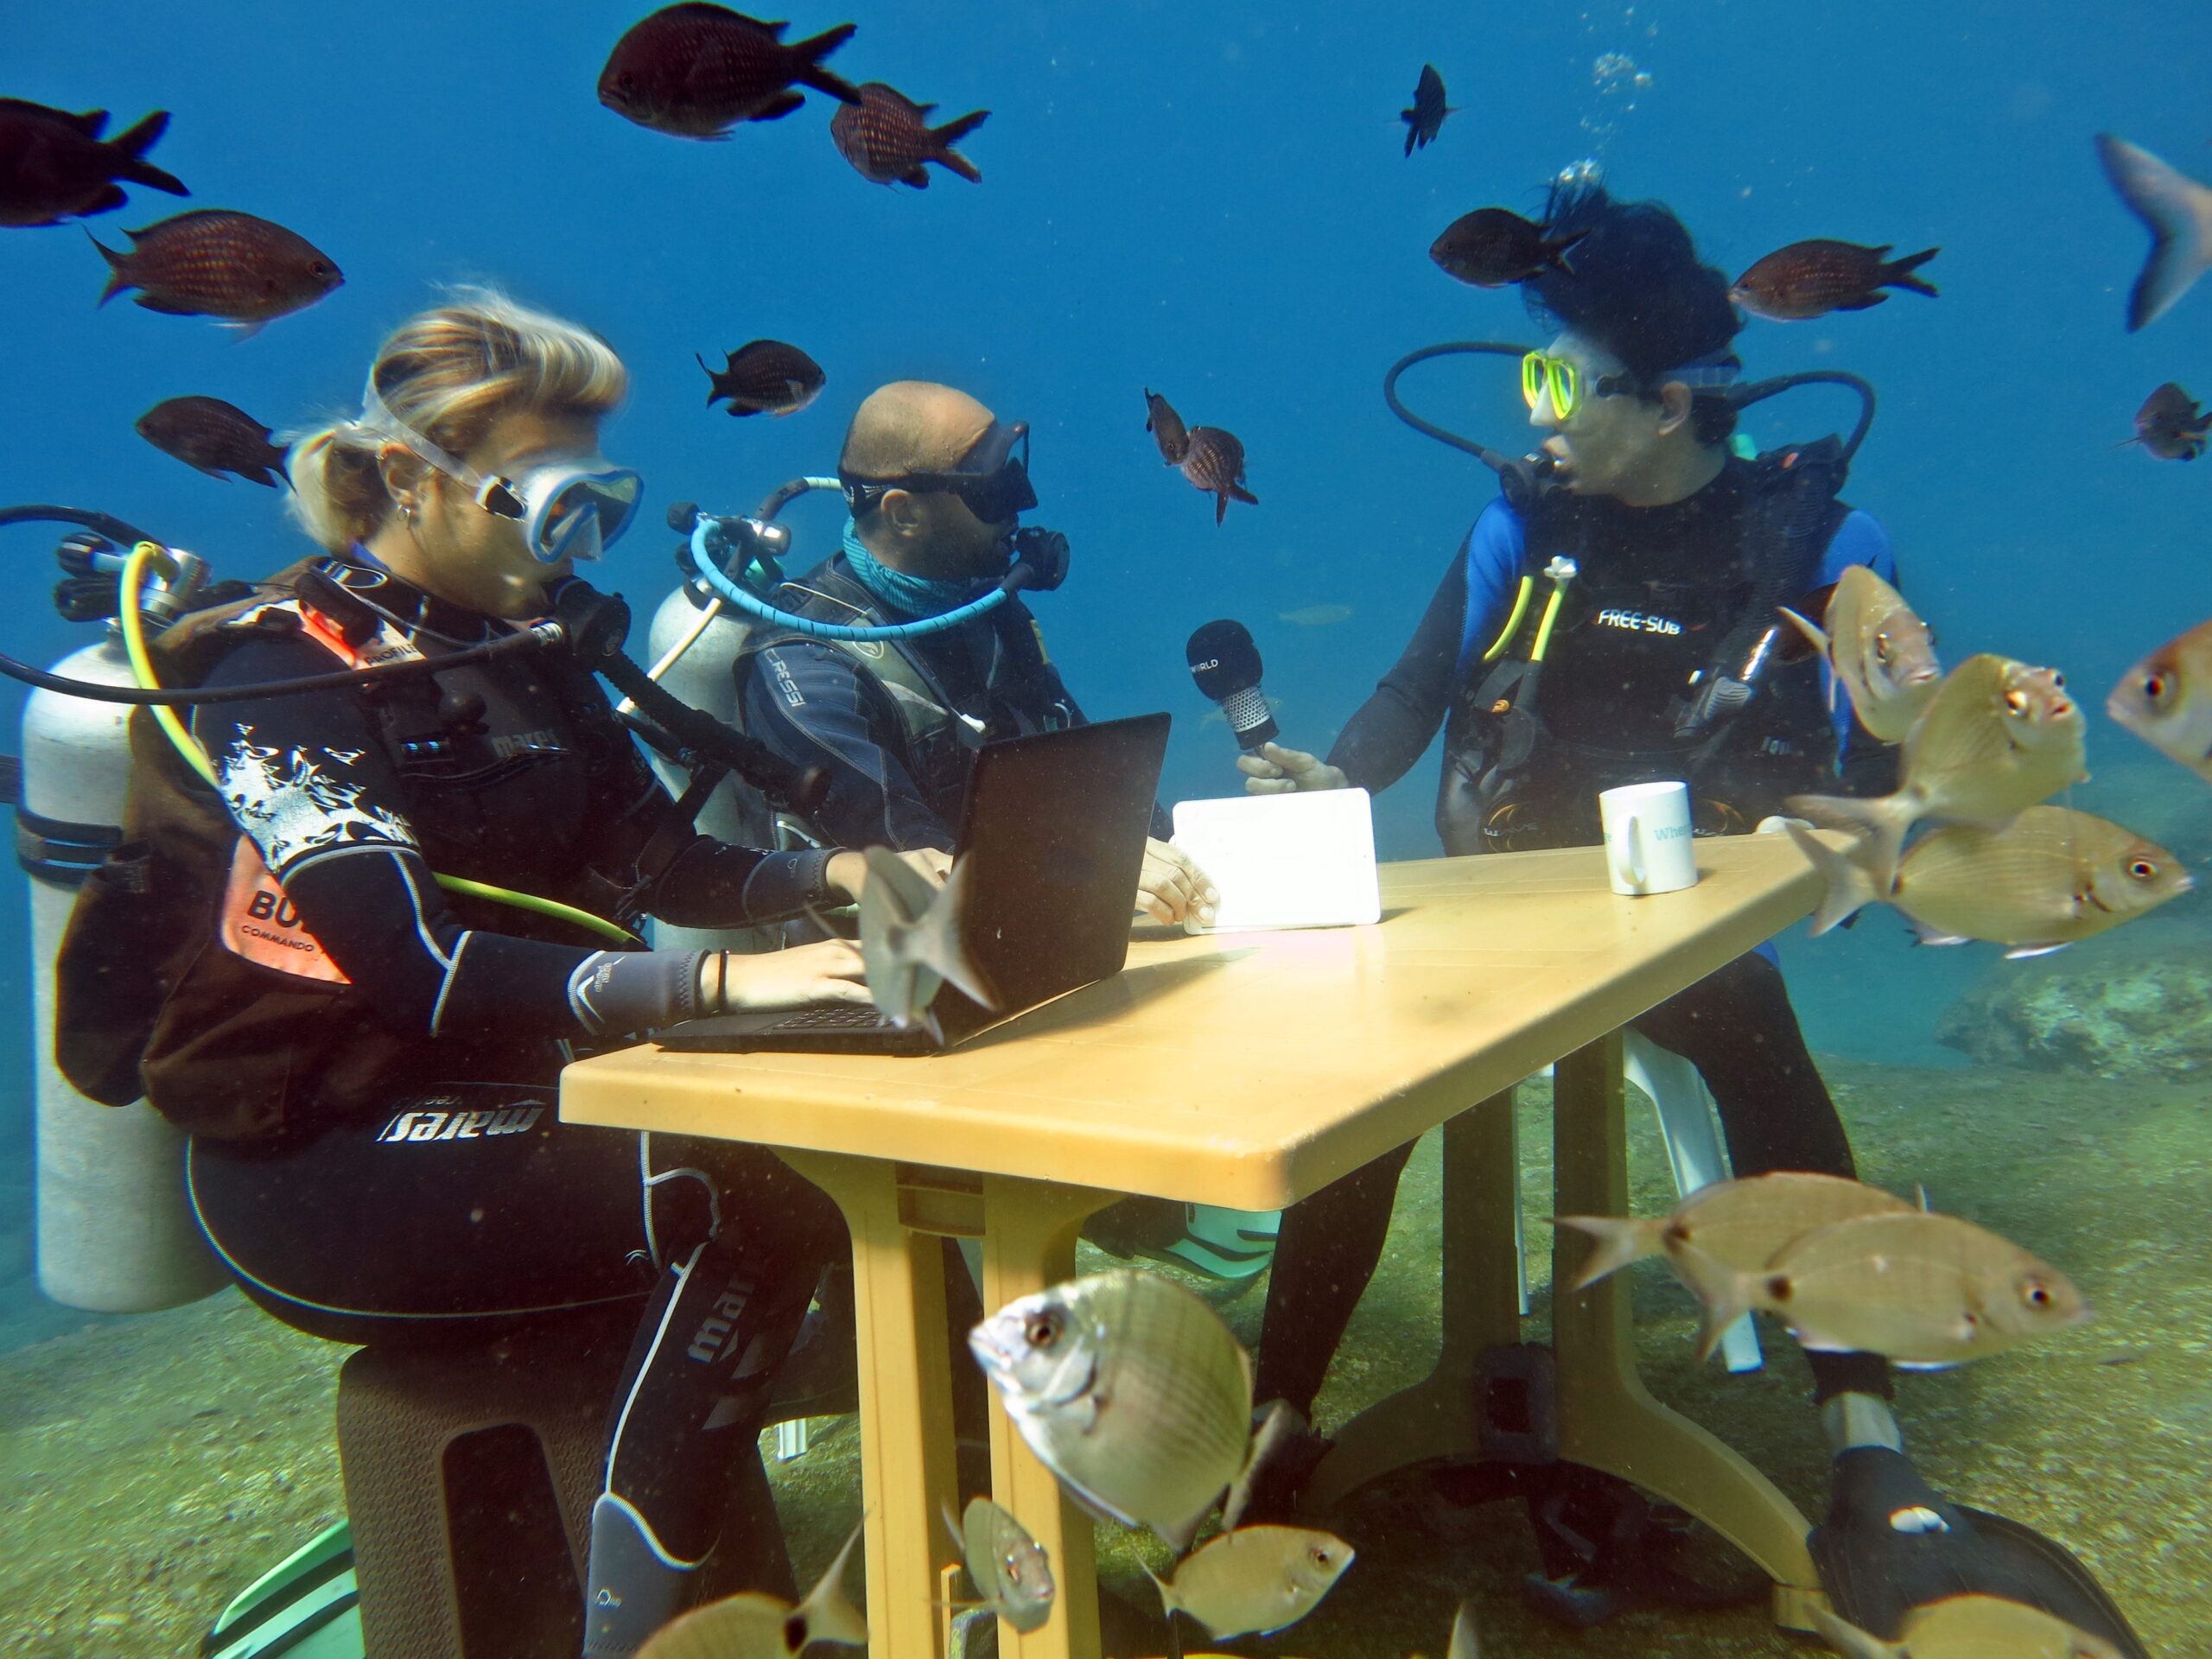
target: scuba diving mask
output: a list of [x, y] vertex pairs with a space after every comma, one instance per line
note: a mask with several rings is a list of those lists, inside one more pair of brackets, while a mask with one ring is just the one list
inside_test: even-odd
[[397, 441], [429, 466], [467, 488], [478, 507], [491, 514], [518, 522], [531, 555], [542, 563], [595, 559], [626, 531], [637, 512], [642, 493], [642, 475], [596, 456], [547, 460], [511, 474], [483, 474], [397, 418], [372, 387], [365, 397], [363, 423]]
[[[1522, 395], [1529, 408], [1535, 411], [1548, 391], [1555, 418], [1562, 423], [1572, 420], [1582, 404], [1584, 379], [1580, 367], [1570, 359], [1548, 354], [1540, 348], [1528, 351], [1521, 359]], [[1653, 376], [1650, 386], [1679, 380], [1694, 391], [1723, 389], [1734, 385], [1741, 371], [1730, 353], [1718, 353]], [[1599, 376], [1589, 386], [1592, 396], [1607, 397], [1644, 391], [1648, 385], [1624, 372]]]
[[840, 469], [839, 476], [850, 511], [857, 517], [874, 508], [889, 489], [898, 488], [919, 493], [956, 493], [981, 523], [989, 524], [1004, 524], [1039, 504], [1028, 475], [1030, 429], [1027, 423], [995, 422], [950, 470], [913, 471], [892, 477], [873, 478]]

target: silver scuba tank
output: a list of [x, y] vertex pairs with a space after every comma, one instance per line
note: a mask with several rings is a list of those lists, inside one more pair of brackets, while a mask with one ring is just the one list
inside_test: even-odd
[[[26, 701], [22, 728], [22, 784], [16, 817], [18, 860], [29, 876], [35, 1089], [37, 1273], [42, 1292], [55, 1302], [92, 1312], [148, 1312], [199, 1300], [229, 1282], [191, 1213], [184, 1179], [184, 1136], [143, 1100], [118, 1109], [79, 1095], [60, 1072], [54, 1058], [55, 958], [79, 885], [119, 840], [130, 762], [127, 707], [38, 689]], [[126, 686], [133, 682], [118, 627], [111, 623], [106, 638], [64, 658], [53, 671], [71, 678]]]

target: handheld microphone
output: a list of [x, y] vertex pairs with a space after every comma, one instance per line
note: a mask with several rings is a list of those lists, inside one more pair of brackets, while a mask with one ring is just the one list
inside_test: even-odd
[[1251, 752], [1278, 737], [1279, 730], [1260, 687], [1262, 668], [1261, 656], [1247, 628], [1233, 620], [1218, 620], [1199, 626], [1186, 642], [1186, 660], [1199, 690], [1219, 705], [1240, 747]]

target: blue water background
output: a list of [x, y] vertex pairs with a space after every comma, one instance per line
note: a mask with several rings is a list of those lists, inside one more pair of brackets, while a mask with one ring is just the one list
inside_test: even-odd
[[[1883, 411], [1847, 492], [1888, 525], [1908, 584], [1953, 659], [1985, 647], [2062, 665], [2093, 709], [2091, 762], [2156, 760], [2101, 715], [2103, 690], [2138, 653], [2212, 610], [2202, 525], [2212, 474], [2114, 447], [2150, 387], [2169, 377], [2212, 393], [2212, 292], [2130, 338], [2121, 308], [2146, 242], [2101, 178], [2089, 135], [2110, 128], [2209, 175], [2212, 14], [2177, 5], [1697, 3], [1211, 7], [1139, 3], [984, 8], [858, 4], [795, 13], [794, 35], [857, 21], [836, 69], [992, 118], [964, 144], [984, 182], [937, 174], [925, 194], [868, 184], [833, 149], [828, 100], [710, 144], [640, 130], [597, 105], [593, 86], [607, 50], [641, 6], [398, 1], [357, 9], [229, 0], [221, 5], [12, 6], [0, 20], [0, 92], [69, 107], [175, 112], [153, 158], [192, 185], [188, 204], [144, 191], [92, 226], [105, 241], [189, 206], [247, 208], [302, 231], [345, 269], [340, 291], [244, 343], [207, 322], [93, 303], [105, 269], [79, 227], [0, 232], [0, 289], [11, 324], [0, 372], [0, 501], [57, 499], [117, 512], [242, 577], [287, 563], [305, 547], [272, 492], [198, 475], [137, 439], [131, 421], [159, 398], [208, 392], [286, 429], [353, 408], [378, 340], [451, 281], [487, 281], [603, 331], [631, 365], [634, 391], [606, 447], [647, 474], [649, 510], [604, 572], [645, 613], [674, 578], [661, 511], [683, 497], [736, 509], [791, 474], [828, 471], [858, 397], [894, 377], [949, 380], [1034, 427], [1039, 519], [1073, 537], [1073, 576], [1035, 607], [1068, 680], [1094, 716], [1173, 709], [1167, 797], [1233, 792], [1230, 740], [1189, 683], [1180, 645], [1196, 623], [1237, 616], [1259, 639], [1287, 741], [1322, 750], [1395, 656], [1491, 482], [1478, 465], [1402, 428], [1381, 404], [1379, 376], [1402, 351], [1445, 338], [1535, 338], [1516, 298], [1447, 281], [1424, 251], [1456, 214], [1492, 202], [1534, 212], [1561, 164], [1596, 154], [1618, 194], [1669, 200], [1725, 271], [1808, 235], [1944, 249], [1929, 272], [1944, 293], [1799, 325], [1752, 321], [1739, 342], [1752, 373], [1848, 367], [1880, 385]], [[1785, 947], [1814, 1046], [1874, 1058], [1942, 1062], [1933, 1020], [1993, 953], [1914, 951], [1885, 912], [1849, 934]], [[825, 396], [788, 421], [710, 413], [695, 362], [760, 335], [798, 342], [828, 368]], [[1213, 524], [1211, 502], [1160, 465], [1142, 422], [1145, 386], [1244, 439], [1258, 505]], [[1499, 361], [1418, 370], [1407, 389], [1424, 410], [1511, 446], [1526, 429], [1510, 366]], [[50, 537], [15, 530], [5, 651], [43, 662], [92, 637], [52, 614]], [[1385, 857], [1433, 854], [1433, 754], [1376, 803]], [[1428, 60], [1464, 110], [1409, 161], [1395, 118]], [[1764, 445], [1840, 426], [1848, 400], [1816, 391], [1758, 410], [1748, 427]], [[0, 896], [0, 998], [27, 1007], [22, 899]], [[835, 511], [820, 497], [793, 510], [804, 563], [835, 545]], [[1314, 604], [1351, 606], [1348, 621], [1300, 628], [1277, 617]], [[6, 1076], [27, 1077], [22, 1014], [4, 1027]], [[8, 1147], [27, 1144], [27, 1087], [0, 1114]]]

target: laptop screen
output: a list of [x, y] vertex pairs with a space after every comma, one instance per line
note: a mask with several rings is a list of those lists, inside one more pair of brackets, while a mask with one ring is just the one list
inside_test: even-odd
[[991, 1015], [948, 983], [931, 1006], [948, 1044], [1065, 992], [1118, 972], [1126, 960], [1134, 902], [1168, 734], [1169, 716], [1160, 713], [993, 743], [981, 750], [968, 784], [957, 844], [961, 858], [973, 861], [966, 878], [968, 902], [962, 931], [970, 958], [1000, 999], [1000, 1013]]

